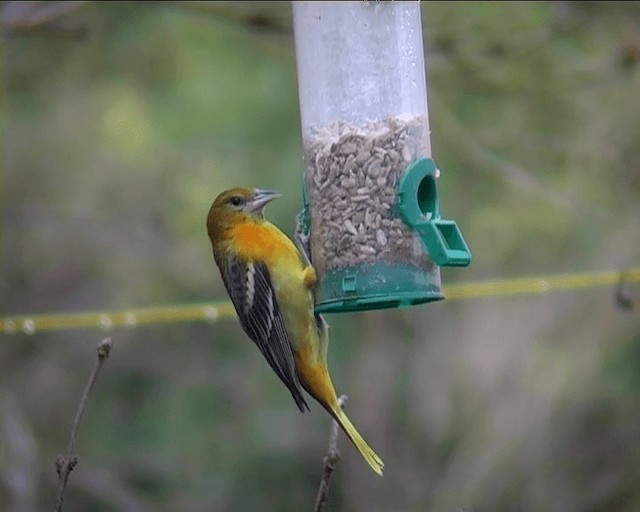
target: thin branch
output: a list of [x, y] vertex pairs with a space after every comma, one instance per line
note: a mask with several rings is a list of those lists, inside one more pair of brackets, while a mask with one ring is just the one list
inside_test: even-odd
[[205, 15], [249, 30], [255, 33], [259, 33], [286, 38], [291, 38], [293, 34], [291, 11], [289, 6], [282, 2], [251, 2], [247, 1], [241, 2], [230, 2], [220, 1], [212, 2], [190, 1], [167, 1], [158, 2], [164, 6], [200, 16]]
[[55, 511], [62, 512], [63, 508], [64, 494], [69, 476], [71, 472], [77, 464], [78, 458], [74, 454], [78, 432], [83, 414], [93, 387], [98, 377], [100, 371], [105, 361], [108, 357], [112, 346], [111, 338], [105, 338], [97, 345], [97, 358], [90, 376], [85, 387], [72, 427], [66, 455], [59, 455], [56, 459], [56, 468], [59, 479], [58, 493]]
[[[323, 472], [318, 491], [314, 508], [314, 512], [323, 512], [328, 494], [330, 479], [332, 474], [340, 458], [340, 453], [337, 446], [337, 442], [339, 430], [339, 426], [335, 419], [332, 422], [328, 451], [323, 461]], [[343, 408], [348, 398], [346, 395], [341, 395], [338, 401], [341, 408]]]
[[10, 1], [5, 2], [0, 12], [0, 19], [2, 23], [2, 28], [6, 29], [23, 28], [29, 27], [31, 28], [46, 24], [77, 10], [89, 2], [83, 1], [38, 2], [32, 1]]
[[88, 35], [88, 29], [84, 27], [72, 27], [62, 24], [60, 20], [69, 14], [75, 12], [89, 3], [84, 1], [37, 2], [33, 1], [10, 1], [5, 3], [0, 10], [0, 30], [6, 35], [39, 35], [77, 40], [82, 40]]
[[507, 181], [515, 188], [544, 197], [561, 207], [584, 216], [597, 216], [603, 219], [613, 219], [612, 213], [591, 203], [587, 203], [580, 197], [570, 191], [557, 190], [549, 185], [545, 180], [539, 178], [533, 171], [499, 156], [483, 145], [474, 136], [472, 131], [466, 129], [460, 121], [448, 110], [444, 104], [432, 95], [432, 99], [429, 104], [431, 112], [436, 114], [438, 125], [448, 139], [461, 156], [478, 167], [501, 177]]

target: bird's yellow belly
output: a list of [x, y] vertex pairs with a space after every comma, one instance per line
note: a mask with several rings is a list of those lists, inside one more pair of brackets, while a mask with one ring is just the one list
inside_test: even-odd
[[289, 269], [285, 275], [279, 276], [277, 271], [271, 276], [277, 300], [289, 337], [289, 341], [294, 351], [299, 350], [309, 342], [309, 328], [315, 327], [313, 296], [310, 290], [305, 286], [303, 268]]

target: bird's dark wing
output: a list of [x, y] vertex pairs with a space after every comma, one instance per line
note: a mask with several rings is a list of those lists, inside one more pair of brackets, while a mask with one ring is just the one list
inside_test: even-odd
[[247, 335], [255, 342], [270, 365], [289, 390], [302, 413], [309, 408], [302, 394], [302, 389], [296, 372], [292, 350], [272, 284], [268, 267], [262, 262], [244, 262], [233, 256], [227, 256], [224, 262], [219, 262], [219, 266], [224, 283], [236, 310], [241, 324]]

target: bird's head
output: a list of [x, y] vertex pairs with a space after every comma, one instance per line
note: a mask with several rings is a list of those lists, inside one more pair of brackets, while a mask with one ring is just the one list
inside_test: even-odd
[[247, 217], [257, 220], [263, 219], [264, 209], [267, 203], [282, 195], [275, 191], [262, 189], [248, 188], [243, 188], [237, 187], [222, 192], [214, 201], [210, 209], [207, 220], [207, 226], [210, 237], [211, 235], [225, 225], [232, 225], [234, 222], [247, 219]]

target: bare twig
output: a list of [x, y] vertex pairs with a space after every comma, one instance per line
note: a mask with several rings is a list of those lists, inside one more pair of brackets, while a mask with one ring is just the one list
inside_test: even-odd
[[40, 35], [78, 40], [84, 39], [89, 31], [86, 27], [73, 27], [64, 25], [60, 21], [65, 16], [78, 10], [89, 2], [83, 1], [54, 1], [50, 2], [32, 1], [9, 1], [4, 3], [0, 11], [0, 30], [6, 35]]
[[164, 1], [159, 3], [170, 8], [177, 9], [201, 16], [210, 16], [249, 30], [255, 33], [259, 33], [286, 38], [290, 38], [292, 34], [292, 21], [290, 8], [282, 2], [254, 2], [220, 1], [212, 2], [190, 1], [180, 0], [182, 1]]
[[6, 29], [17, 28], [33, 27], [49, 23], [82, 7], [89, 2], [83, 1], [61, 1], [57, 2], [15, 1], [5, 2], [0, 12], [0, 19], [2, 23], [2, 27]]
[[72, 427], [66, 455], [59, 455], [56, 459], [56, 468], [59, 479], [58, 493], [55, 511], [60, 512], [63, 510], [64, 493], [70, 473], [77, 464], [78, 459], [74, 454], [79, 426], [91, 391], [98, 377], [100, 371], [111, 350], [112, 344], [111, 338], [105, 338], [97, 345], [97, 358], [90, 376], [85, 387]]
[[[323, 472], [319, 487], [314, 509], [314, 512], [323, 512], [328, 493], [330, 480], [332, 474], [340, 458], [340, 453], [337, 446], [337, 442], [339, 430], [339, 425], [334, 419], [332, 423], [328, 451], [323, 461]], [[342, 409], [347, 401], [347, 395], [341, 395], [338, 402]]]
[[499, 176], [511, 184], [514, 188], [543, 197], [561, 207], [585, 216], [595, 216], [605, 219], [612, 219], [612, 214], [608, 211], [591, 203], [587, 203], [574, 193], [553, 188], [530, 169], [499, 156], [483, 145], [446, 107], [438, 98], [432, 95], [434, 99], [429, 102], [431, 111], [436, 115], [440, 128], [462, 157], [479, 168]]

